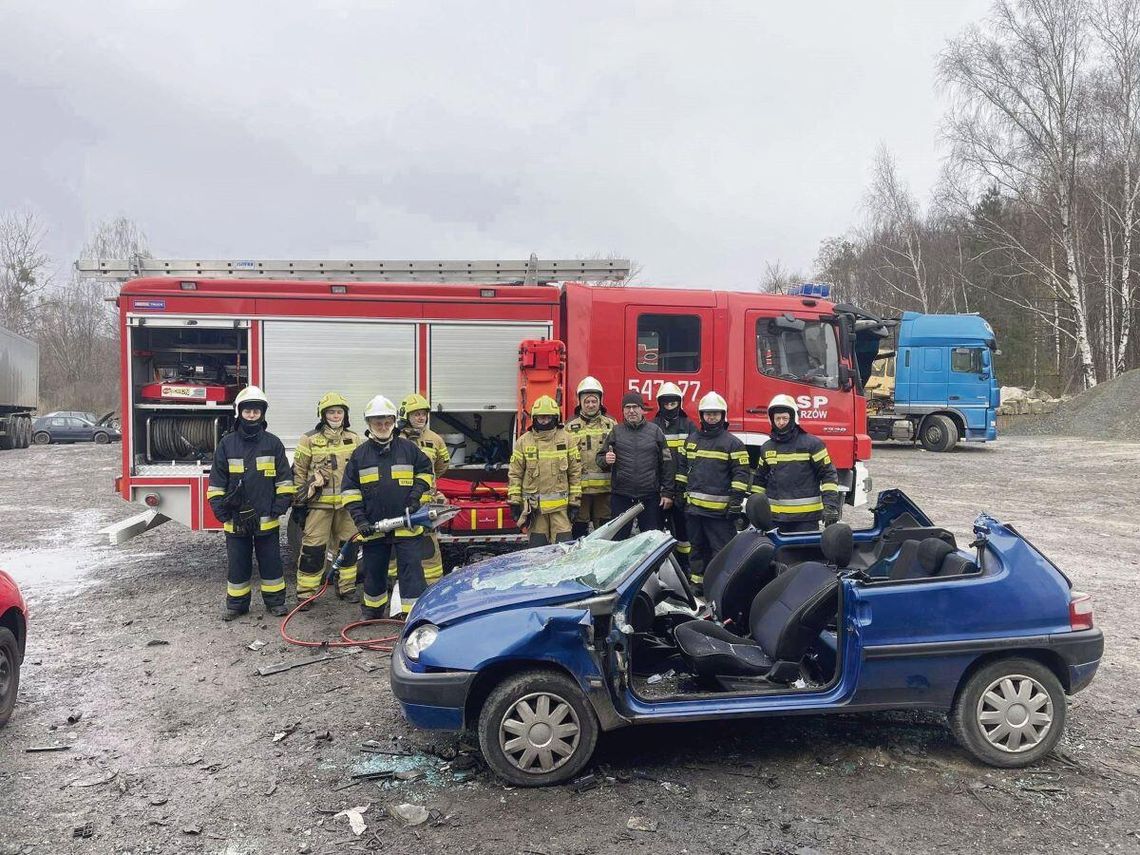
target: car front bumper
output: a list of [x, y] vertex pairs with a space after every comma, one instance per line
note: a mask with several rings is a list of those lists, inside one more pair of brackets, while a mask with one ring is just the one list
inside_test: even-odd
[[476, 676], [476, 672], [468, 671], [424, 672], [410, 670], [401, 648], [397, 646], [391, 655], [390, 682], [393, 693], [402, 705], [405, 716], [411, 724], [422, 729], [458, 731], [464, 729], [464, 711], [470, 688]]

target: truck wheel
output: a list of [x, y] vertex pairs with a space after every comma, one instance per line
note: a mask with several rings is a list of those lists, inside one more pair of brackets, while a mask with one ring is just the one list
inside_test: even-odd
[[96, 444], [108, 444], [110, 439], [108, 434], [103, 432], [95, 433], [93, 439]]
[[51, 440], [51, 437], [49, 433], [44, 431], [39, 431], [34, 434], [33, 438], [33, 442], [38, 445], [43, 445], [50, 444]]
[[29, 447], [31, 443], [32, 427], [32, 422], [30, 418], [24, 417], [21, 421], [21, 448], [25, 448]]
[[6, 423], [5, 428], [5, 433], [0, 436], [0, 450], [10, 450], [16, 447], [16, 431], [18, 428], [18, 421], [14, 418], [9, 418]]
[[576, 775], [588, 763], [596, 745], [598, 726], [592, 707], [577, 683], [561, 673], [543, 670], [529, 670], [508, 678], [494, 689], [484, 704], [479, 717], [478, 730], [481, 752], [486, 762], [499, 777], [516, 786], [533, 787], [559, 783]]
[[14, 707], [19, 684], [20, 668], [20, 659], [18, 646], [15, 637], [10, 630], [5, 627], [0, 627], [0, 727], [7, 723], [12, 713]]
[[957, 741], [978, 759], [989, 765], [1005, 768], [1019, 768], [1035, 763], [1053, 750], [1062, 734], [1066, 717], [1066, 698], [1060, 682], [1050, 669], [1031, 659], [1011, 658], [989, 664], [973, 674], [960, 691], [950, 715], [951, 730]]
[[920, 440], [922, 445], [926, 450], [934, 452], [945, 452], [951, 450], [958, 443], [958, 432], [955, 423], [946, 415], [932, 415], [925, 419], [920, 430]]

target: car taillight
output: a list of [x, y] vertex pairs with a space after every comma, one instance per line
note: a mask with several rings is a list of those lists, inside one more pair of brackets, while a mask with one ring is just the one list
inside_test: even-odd
[[1074, 631], [1093, 629], [1093, 609], [1092, 598], [1089, 594], [1073, 591], [1071, 595], [1069, 609], [1070, 628]]

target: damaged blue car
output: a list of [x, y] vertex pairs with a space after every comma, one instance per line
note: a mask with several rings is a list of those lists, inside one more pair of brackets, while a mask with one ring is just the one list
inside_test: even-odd
[[1103, 654], [1103, 635], [1094, 625], [1090, 599], [1013, 527], [982, 513], [974, 523], [974, 542], [959, 545], [951, 532], [934, 524], [902, 491], [880, 493], [871, 528], [855, 530], [839, 522], [816, 534], [782, 535], [773, 529], [766, 499], [755, 496], [746, 505], [750, 524], [705, 569], [705, 597], [697, 598], [672, 556], [674, 541], [667, 532], [649, 531], [619, 542], [612, 539], [638, 507], [578, 540], [492, 558], [449, 575], [418, 599], [393, 654], [389, 679], [409, 722], [424, 729], [477, 731], [483, 758], [502, 779], [519, 786], [555, 784], [576, 775], [590, 760], [599, 732], [633, 725], [795, 714], [918, 708], [946, 713], [956, 741], [980, 761], [1003, 768], [1030, 765], [1053, 750], [1066, 724], [1066, 697], [1090, 684]]

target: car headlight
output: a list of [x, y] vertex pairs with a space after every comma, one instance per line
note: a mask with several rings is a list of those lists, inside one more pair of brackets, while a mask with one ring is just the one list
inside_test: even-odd
[[404, 653], [408, 658], [414, 661], [418, 660], [422, 652], [432, 645], [438, 636], [439, 628], [431, 624], [424, 624], [413, 630], [403, 642]]

